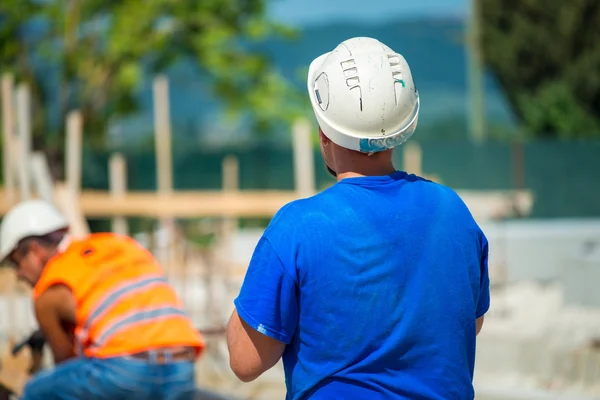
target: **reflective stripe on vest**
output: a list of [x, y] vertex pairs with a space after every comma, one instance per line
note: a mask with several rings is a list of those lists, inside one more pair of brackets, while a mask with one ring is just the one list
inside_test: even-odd
[[152, 321], [167, 317], [175, 317], [173, 316], [187, 317], [187, 314], [182, 310], [178, 308], [170, 306], [161, 306], [163, 307], [150, 308], [141, 310], [137, 310], [120, 318], [117, 318], [101, 331], [98, 335], [98, 337], [92, 347], [100, 347], [112, 336], [117, 333], [136, 324]]
[[111, 290], [98, 302], [98, 306], [94, 309], [86, 320], [83, 328], [87, 331], [91, 326], [97, 320], [109, 310], [111, 306], [116, 305], [121, 298], [134, 292], [145, 290], [151, 287], [163, 285], [167, 283], [167, 281], [164, 277], [153, 275], [145, 275], [125, 282], [119, 285], [115, 288]]

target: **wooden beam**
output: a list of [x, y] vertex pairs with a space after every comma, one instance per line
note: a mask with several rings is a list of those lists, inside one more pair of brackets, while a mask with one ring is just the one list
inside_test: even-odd
[[[83, 215], [89, 218], [110, 218], [116, 216], [162, 218], [166, 216], [182, 218], [217, 217], [272, 217], [283, 205], [298, 198], [296, 191], [240, 191], [234, 194], [222, 191], [179, 191], [167, 196], [159, 196], [154, 192], [129, 192], [119, 199], [114, 199], [108, 191], [99, 191], [87, 190], [80, 193], [79, 206]], [[523, 216], [530, 212], [534, 200], [532, 192], [527, 190], [517, 191], [458, 191], [457, 192], [471, 210], [476, 218], [486, 218], [509, 215], [517, 208]], [[0, 189], [0, 214], [6, 213], [10, 205], [4, 199], [4, 193]], [[65, 185], [55, 185], [55, 194], [60, 190]]]
[[218, 191], [212, 192], [175, 192], [169, 195], [159, 195], [155, 193], [128, 192], [121, 200], [113, 200], [103, 192], [96, 192], [86, 191], [81, 194], [81, 204], [87, 215], [96, 217], [105, 216], [122, 215], [157, 218], [174, 217], [185, 218], [235, 216], [260, 217], [271, 216], [284, 204], [297, 198], [296, 193], [284, 192], [246, 192], [237, 194]]

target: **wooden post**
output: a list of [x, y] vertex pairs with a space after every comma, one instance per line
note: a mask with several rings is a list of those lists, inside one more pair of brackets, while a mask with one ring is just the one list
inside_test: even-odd
[[315, 191], [314, 155], [311, 143], [310, 134], [310, 125], [304, 120], [300, 120], [294, 125], [293, 130], [294, 173], [295, 179], [295, 186], [297, 193], [301, 196], [307, 197], [313, 195]]
[[469, 111], [469, 129], [471, 134], [471, 138], [478, 144], [482, 142], [486, 139], [486, 121], [485, 94], [483, 74], [484, 68], [481, 39], [481, 12], [483, 5], [483, 0], [469, 0], [470, 15], [467, 21], [467, 65], [469, 101], [468, 109]]
[[[209, 302], [214, 304], [209, 319], [211, 326], [223, 323], [222, 317], [229, 310], [224, 310], [224, 305], [228, 302], [222, 296], [228, 296], [231, 285], [230, 280], [234, 270], [233, 256], [234, 248], [234, 237], [239, 228], [239, 218], [232, 216], [227, 216], [222, 219], [221, 233], [221, 237], [219, 249], [221, 253], [217, 259], [219, 263], [217, 273], [217, 279], [213, 278]], [[222, 168], [223, 172], [222, 181], [222, 185], [224, 192], [233, 194], [239, 192], [239, 163], [237, 157], [233, 155], [228, 155], [223, 159]]]
[[[15, 174], [16, 170], [15, 166], [16, 158], [14, 153], [16, 144], [15, 137], [14, 83], [13, 76], [5, 73], [2, 77], [2, 112], [3, 134], [3, 183], [6, 202], [11, 205], [16, 201], [15, 183]], [[8, 314], [7, 316], [8, 320], [15, 320], [17, 312], [15, 308], [17, 283], [14, 271], [7, 271], [7, 273], [3, 273], [1, 277], [3, 286], [7, 289]], [[16, 333], [16, 324], [10, 324], [9, 335], [13, 337]], [[0, 386], [2, 383], [2, 377], [0, 377]], [[2, 371], [6, 369], [3, 364]], [[14, 377], [9, 380], [14, 382]]]
[[408, 142], [403, 145], [403, 158], [404, 170], [408, 173], [417, 175], [422, 177], [422, 152], [421, 148], [418, 143], [414, 142]]
[[167, 78], [162, 75], [154, 79], [154, 95], [155, 139], [157, 170], [157, 183], [159, 194], [169, 194], [172, 190], [172, 161], [171, 136], [169, 98], [169, 90]]
[[[227, 193], [236, 193], [239, 188], [239, 168], [238, 159], [232, 155], [228, 155], [223, 159], [222, 166], [222, 184], [223, 190]], [[220, 258], [228, 267], [232, 249], [233, 236], [238, 228], [238, 218], [227, 216], [222, 218], [221, 233], [221, 244], [220, 248], [221, 254]]]
[[43, 152], [35, 152], [31, 154], [30, 167], [34, 186], [36, 189], [38, 196], [49, 202], [54, 202], [53, 181], [48, 164], [46, 156]]
[[19, 183], [21, 195], [21, 200], [27, 200], [31, 198], [30, 174], [29, 165], [29, 158], [31, 150], [31, 119], [30, 98], [29, 87], [25, 84], [20, 84], [17, 89], [17, 105], [19, 146], [18, 144], [19, 166]]
[[223, 173], [222, 180], [223, 190], [227, 192], [237, 192], [239, 188], [239, 165], [237, 157], [233, 155], [229, 155], [223, 158], [222, 167]]
[[66, 145], [66, 161], [65, 165], [66, 175], [66, 181], [68, 190], [72, 191], [73, 196], [77, 197], [81, 190], [81, 186], [82, 150], [82, 136], [83, 122], [81, 113], [77, 110], [68, 113], [66, 128], [67, 126]]
[[[125, 157], [120, 153], [116, 153], [111, 156], [109, 162], [109, 183], [111, 196], [116, 199], [121, 198], [126, 194], [127, 188], [126, 163]], [[129, 230], [126, 218], [119, 216], [112, 219], [112, 232], [123, 235], [127, 235]]]
[[14, 146], [14, 135], [15, 131], [14, 120], [14, 97], [13, 90], [14, 84], [12, 75], [6, 73], [2, 78], [2, 111], [3, 133], [3, 184], [6, 201], [10, 204], [14, 203], [16, 195], [15, 193], [14, 158], [13, 152]]
[[[169, 196], [172, 192], [172, 157], [171, 134], [170, 118], [169, 91], [168, 81], [166, 77], [161, 75], [154, 79], [153, 88], [154, 109], [155, 139], [157, 186], [159, 196]], [[162, 218], [160, 221], [160, 229], [166, 233], [169, 243], [165, 261], [171, 262], [175, 257], [174, 250], [175, 233], [174, 220], [171, 218]]]
[[63, 214], [69, 223], [70, 232], [74, 237], [79, 238], [86, 236], [90, 233], [89, 226], [80, 205], [79, 197], [75, 195], [71, 188], [64, 184], [56, 184], [54, 192], [54, 202], [57, 207]]
[[[229, 155], [223, 159], [222, 166], [223, 175], [222, 178], [222, 186], [224, 191], [228, 193], [237, 193], [239, 188], [239, 165], [237, 157]], [[226, 235], [225, 242], [229, 241], [231, 235], [237, 230], [238, 222], [237, 218], [231, 217], [225, 217], [223, 220], [223, 234]]]
[[65, 165], [66, 185], [58, 187], [55, 196], [57, 206], [62, 210], [70, 224], [71, 233], [77, 237], [82, 237], [89, 234], [89, 227], [80, 206], [79, 197], [81, 192], [82, 146], [83, 119], [80, 110], [73, 110], [67, 115], [66, 132], [66, 156]]

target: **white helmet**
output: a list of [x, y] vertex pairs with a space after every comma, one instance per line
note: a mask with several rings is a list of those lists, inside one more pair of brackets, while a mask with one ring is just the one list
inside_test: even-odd
[[43, 236], [61, 229], [68, 228], [68, 222], [62, 214], [48, 202], [41, 200], [31, 200], [22, 202], [15, 206], [4, 216], [0, 228], [0, 262], [3, 262], [23, 239], [33, 236]]
[[308, 76], [308, 91], [316, 118], [323, 133], [336, 144], [348, 149], [369, 153], [390, 149], [403, 143], [412, 135], [417, 125], [420, 102], [410, 69], [404, 57], [377, 40], [365, 37], [359, 37], [344, 41], [331, 52], [316, 58], [310, 65]]

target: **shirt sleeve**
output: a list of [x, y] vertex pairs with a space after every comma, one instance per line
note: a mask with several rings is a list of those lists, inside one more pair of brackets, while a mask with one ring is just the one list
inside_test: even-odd
[[258, 332], [287, 344], [291, 342], [296, 330], [298, 315], [297, 285], [295, 280], [286, 269], [278, 255], [267, 238], [263, 236], [259, 241], [254, 252], [238, 297], [234, 301], [238, 315], [249, 325]]
[[485, 314], [488, 310], [490, 306], [490, 283], [488, 271], [488, 255], [489, 251], [487, 238], [482, 233], [480, 267], [481, 272], [480, 279], [480, 290], [476, 314], [476, 318], [479, 318]]

